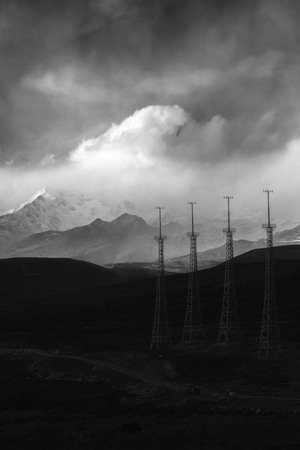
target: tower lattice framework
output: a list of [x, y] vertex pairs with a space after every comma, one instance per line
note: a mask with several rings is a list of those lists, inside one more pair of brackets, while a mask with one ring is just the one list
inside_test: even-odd
[[197, 239], [200, 234], [194, 231], [194, 212], [193, 208], [196, 202], [187, 202], [191, 205], [192, 221], [192, 232], [186, 233], [190, 240], [190, 265], [189, 269], [188, 292], [186, 310], [182, 341], [185, 342], [193, 342], [201, 340], [204, 338], [204, 333], [202, 315], [199, 289], [197, 255]]
[[263, 308], [262, 322], [259, 342], [258, 355], [267, 359], [270, 357], [279, 355], [281, 347], [281, 343], [279, 326], [278, 322], [274, 275], [273, 244], [273, 231], [276, 226], [275, 224], [271, 224], [270, 219], [270, 207], [269, 194], [274, 191], [269, 190], [263, 190], [267, 193], [268, 209], [268, 223], [261, 226], [266, 230], [267, 238], [266, 252], [265, 273], [264, 303]]
[[218, 343], [223, 343], [227, 344], [231, 342], [237, 342], [240, 338], [240, 330], [237, 306], [235, 281], [233, 259], [233, 235], [236, 230], [230, 226], [230, 200], [234, 197], [228, 196], [223, 198], [226, 199], [228, 204], [228, 227], [223, 229], [223, 232], [226, 236], [226, 249], [225, 272], [224, 279], [223, 298], [221, 316], [218, 335]]
[[154, 320], [150, 351], [160, 351], [171, 347], [171, 340], [169, 328], [166, 299], [164, 264], [164, 242], [167, 237], [162, 235], [161, 230], [161, 211], [164, 207], [156, 207], [159, 212], [159, 235], [155, 236], [155, 239], [158, 243], [158, 266], [156, 290], [156, 298]]

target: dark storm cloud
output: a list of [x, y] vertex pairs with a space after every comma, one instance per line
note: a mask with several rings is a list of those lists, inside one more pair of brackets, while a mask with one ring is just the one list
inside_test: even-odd
[[56, 66], [71, 53], [70, 39], [76, 31], [74, 18], [69, 22], [65, 3], [60, 1], [61, 9], [55, 8], [55, 2], [9, 1], [0, 2], [0, 51], [1, 65], [0, 84], [2, 102], [4, 106], [1, 110], [1, 115], [6, 125], [1, 127], [1, 144], [4, 149], [11, 150], [15, 152], [23, 152], [23, 157], [26, 158], [25, 152], [36, 146], [35, 142], [47, 132], [49, 124], [55, 122], [55, 111], [50, 108], [46, 98], [39, 96], [34, 92], [29, 93], [19, 88], [22, 78], [38, 68], [45, 69], [49, 66]]
[[135, 110], [153, 104], [179, 104], [202, 126], [219, 116], [222, 124], [222, 138], [218, 146], [205, 142], [192, 157], [215, 160], [236, 152], [248, 156], [263, 152], [279, 150], [290, 140], [298, 135], [299, 99], [299, 63], [297, 54], [299, 43], [298, 21], [300, 6], [298, 1], [273, 1], [159, 0], [154, 1], [138, 0], [51, 0], [0, 1], [1, 116], [0, 141], [2, 160], [36, 164], [52, 153], [60, 157], [77, 146], [81, 139], [99, 135], [114, 122], [120, 122]]
[[289, 195], [299, 190], [298, 173], [300, 98], [299, 30], [300, 4], [299, 0], [227, 0], [0, 0], [0, 171], [0, 208], [12, 207], [45, 185], [86, 191], [107, 200], [128, 198], [141, 204], [160, 201], [163, 194], [169, 202], [181, 199], [183, 204], [197, 192], [199, 203], [213, 204], [218, 197], [223, 202], [223, 195], [238, 192], [245, 202], [255, 204], [258, 192], [252, 193], [253, 184], [260, 191], [268, 186]]

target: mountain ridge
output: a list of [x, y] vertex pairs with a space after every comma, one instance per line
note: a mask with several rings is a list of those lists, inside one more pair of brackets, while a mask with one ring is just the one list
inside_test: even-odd
[[[157, 223], [153, 221], [152, 225], [140, 216], [132, 203], [125, 201], [118, 205], [109, 207], [103, 202], [91, 198], [84, 194], [73, 194], [47, 188], [43, 188], [8, 214], [0, 216], [0, 235], [1, 257], [30, 256], [70, 257], [92, 262], [100, 265], [139, 261], [148, 262], [157, 260], [157, 244], [153, 238], [157, 233]], [[205, 268], [206, 261], [222, 261], [225, 256], [225, 239], [222, 229], [227, 219], [216, 218], [195, 223], [195, 231], [199, 232], [198, 242], [198, 259]], [[163, 222], [162, 232], [168, 237], [165, 246], [165, 259], [178, 258], [179, 265], [187, 268], [189, 259], [189, 240], [186, 236], [190, 226], [184, 226], [182, 221], [169, 220]], [[256, 215], [252, 223], [249, 217], [232, 219], [233, 226], [241, 226], [237, 230], [234, 252], [239, 254], [265, 245], [264, 232]], [[280, 245], [300, 243], [300, 224], [288, 230], [279, 230], [274, 235], [274, 245]], [[257, 235], [258, 225], [260, 238], [251, 240], [242, 238], [243, 230], [248, 230], [250, 236]], [[111, 218], [114, 210], [122, 213], [116, 217]], [[168, 213], [165, 218], [173, 216]]]
[[19, 240], [33, 234], [51, 230], [62, 231], [89, 224], [98, 218], [105, 221], [112, 220], [117, 217], [113, 210], [123, 213], [127, 212], [126, 208], [134, 209], [134, 205], [126, 201], [119, 205], [110, 207], [106, 203], [88, 196], [87, 194], [73, 193], [47, 188], [43, 188], [26, 201], [22, 203], [17, 207], [6, 212], [0, 216], [0, 245], [5, 247], [8, 242]]

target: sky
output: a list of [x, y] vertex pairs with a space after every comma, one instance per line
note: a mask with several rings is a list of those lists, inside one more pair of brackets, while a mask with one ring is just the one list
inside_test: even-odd
[[273, 189], [272, 204], [275, 216], [300, 221], [299, 199], [300, 177], [300, 28], [300, 1], [293, 0], [0, 0], [0, 209], [12, 208], [45, 186], [87, 193], [107, 202], [118, 202], [126, 199], [147, 210], [158, 204], [170, 208], [186, 208], [186, 201], [197, 201], [200, 215], [216, 214], [227, 205], [222, 196], [233, 195], [235, 210], [265, 209], [266, 199], [262, 189]]

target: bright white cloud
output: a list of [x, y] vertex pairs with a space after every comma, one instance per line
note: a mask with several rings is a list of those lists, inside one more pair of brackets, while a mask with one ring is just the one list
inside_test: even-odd
[[110, 142], [117, 140], [122, 139], [127, 135], [136, 135], [152, 134], [158, 137], [161, 137], [166, 134], [172, 134], [177, 128], [186, 124], [190, 119], [187, 113], [181, 108], [176, 105], [174, 106], [157, 106], [149, 106], [137, 111], [131, 116], [127, 118], [119, 125], [113, 124], [111, 128], [104, 134], [104, 138], [108, 139]]
[[133, 157], [140, 161], [149, 162], [154, 155], [161, 157], [166, 150], [167, 146], [164, 140], [166, 136], [177, 134], [181, 127], [182, 127], [191, 121], [189, 115], [181, 108], [177, 106], [160, 106], [156, 105], [147, 107], [137, 111], [131, 116], [127, 118], [118, 125], [114, 124], [101, 136], [83, 141], [70, 155], [70, 160], [74, 162], [82, 162], [99, 158], [127, 159]]
[[[18, 169], [13, 166], [3, 167], [0, 172], [0, 210], [15, 207], [45, 185], [52, 187], [85, 192], [107, 202], [118, 202], [127, 199], [148, 211], [158, 203], [170, 208], [186, 209], [186, 200], [198, 200], [199, 217], [216, 213], [224, 208], [222, 195], [235, 195], [234, 209], [250, 208], [261, 210], [265, 205], [265, 199], [261, 191], [266, 188], [274, 189], [273, 201], [275, 218], [282, 214], [288, 219], [296, 220], [300, 218], [296, 200], [300, 186], [300, 139], [290, 142], [282, 151], [267, 155], [258, 155], [246, 161], [240, 156], [210, 159], [206, 158], [206, 151], [216, 152], [217, 156], [222, 150], [227, 122], [220, 116], [212, 117], [207, 123], [201, 124], [194, 121], [184, 110], [177, 106], [153, 106], [137, 111], [118, 125], [112, 125], [104, 134], [83, 142], [69, 155], [69, 159], [62, 164], [51, 165], [54, 155], [50, 155], [49, 164], [36, 169]], [[263, 120], [272, 120], [272, 113]], [[189, 151], [189, 158], [183, 158]]]

